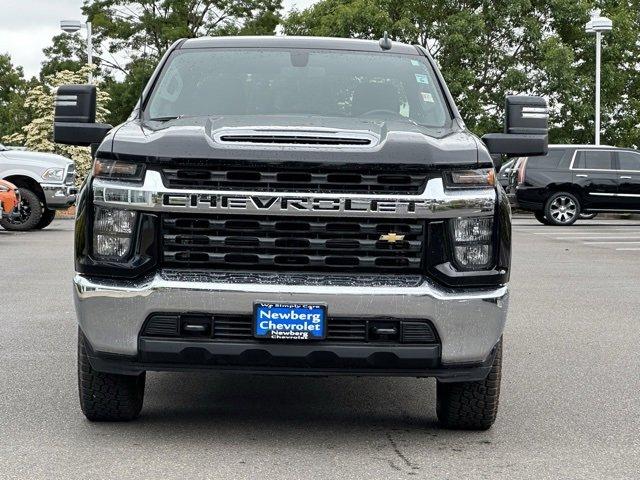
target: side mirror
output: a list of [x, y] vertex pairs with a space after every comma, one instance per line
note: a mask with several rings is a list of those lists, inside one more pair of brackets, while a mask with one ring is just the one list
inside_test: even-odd
[[63, 85], [58, 88], [55, 101], [54, 134], [54, 142], [71, 145], [84, 146], [100, 143], [113, 127], [109, 124], [95, 123], [96, 109], [96, 87], [92, 85]]
[[507, 96], [505, 108], [505, 128], [504, 133], [485, 134], [482, 138], [492, 155], [503, 154], [511, 157], [516, 156], [533, 156], [546, 155], [548, 151], [548, 107], [544, 98], [536, 96]]

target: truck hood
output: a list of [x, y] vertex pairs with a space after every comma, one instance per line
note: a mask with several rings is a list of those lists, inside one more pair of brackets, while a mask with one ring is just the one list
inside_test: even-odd
[[[416, 165], [433, 167], [458, 166], [474, 166], [478, 164], [479, 141], [476, 137], [456, 124], [453, 128], [430, 128], [399, 120], [388, 121], [316, 116], [226, 116], [181, 118], [165, 121], [148, 121], [132, 120], [115, 129], [101, 146], [100, 151], [109, 150], [117, 157], [137, 156], [149, 159], [190, 158], [221, 160], [320, 162], [324, 164], [352, 162], [363, 163]], [[306, 137], [337, 138], [337, 144], [284, 144], [281, 139], [283, 137]], [[368, 139], [368, 145], [341, 144], [342, 140], [355, 139]], [[279, 139], [274, 144], [264, 140], [265, 136]]]
[[57, 167], [64, 168], [73, 163], [72, 160], [60, 155], [49, 153], [45, 153], [29, 151], [15, 150], [4, 150], [0, 152], [0, 159], [5, 159], [13, 164], [25, 167], [28, 166], [47, 168]]

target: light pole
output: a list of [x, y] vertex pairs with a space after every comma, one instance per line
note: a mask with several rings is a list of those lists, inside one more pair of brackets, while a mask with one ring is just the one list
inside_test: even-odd
[[588, 33], [595, 33], [596, 37], [596, 74], [595, 97], [595, 145], [600, 145], [600, 100], [601, 78], [601, 47], [602, 33], [612, 31], [612, 21], [605, 17], [601, 17], [599, 9], [592, 12], [591, 20], [585, 25], [585, 31]]
[[[86, 29], [87, 41], [86, 39], [87, 60], [87, 64], [92, 68], [92, 27], [91, 22], [87, 22], [83, 25], [80, 21], [70, 20], [60, 20], [60, 26], [62, 30], [68, 33], [74, 33], [80, 30], [84, 26]], [[91, 84], [93, 83], [93, 77], [91, 69], [88, 75], [88, 83]]]

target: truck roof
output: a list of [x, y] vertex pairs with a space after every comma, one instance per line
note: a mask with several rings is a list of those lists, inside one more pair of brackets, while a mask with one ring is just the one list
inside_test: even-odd
[[421, 55], [415, 46], [393, 41], [391, 50], [383, 50], [377, 40], [366, 40], [342, 38], [295, 36], [236, 36], [234, 37], [209, 37], [191, 38], [184, 41], [178, 48], [183, 49], [211, 48], [292, 48], [344, 50], [374, 52], [387, 52], [412, 55]]

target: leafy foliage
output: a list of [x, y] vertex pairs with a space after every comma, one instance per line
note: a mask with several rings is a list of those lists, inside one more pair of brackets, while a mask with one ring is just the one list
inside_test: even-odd
[[82, 10], [92, 21], [96, 44], [106, 44], [109, 53], [118, 54], [125, 52], [130, 61], [123, 67], [103, 58], [103, 66], [121, 70], [125, 77], [121, 83], [110, 79], [107, 86], [112, 94], [108, 107], [111, 112], [108, 120], [115, 125], [125, 120], [133, 108], [143, 88], [163, 53], [178, 39], [209, 35], [272, 35], [280, 21], [281, 0], [88, 0]]
[[[396, 40], [423, 45], [438, 62], [466, 122], [478, 134], [501, 129], [504, 95], [517, 93], [542, 95], [549, 98], [552, 109], [551, 141], [557, 142], [575, 142], [588, 143], [593, 141], [595, 48], [593, 37], [584, 33], [584, 26], [596, 4], [589, 0], [432, 0], [324, 0], [301, 12], [294, 12], [283, 22], [286, 34], [336, 36], [376, 39], [386, 30]], [[621, 146], [640, 146], [640, 107], [637, 93], [640, 83], [639, 59], [640, 55], [640, 0], [605, 0], [597, 3], [614, 22], [614, 31], [604, 37], [602, 84], [603, 129], [605, 141]]]
[[[54, 97], [56, 88], [61, 85], [68, 84], [81, 84], [85, 82], [90, 68], [85, 66], [76, 72], [70, 71], [61, 71], [44, 77], [44, 82], [34, 86], [27, 92], [24, 104], [32, 113], [33, 119], [18, 132], [3, 138], [6, 143], [23, 145], [32, 151], [55, 153], [71, 158], [75, 164], [78, 180], [83, 181], [91, 166], [91, 156], [89, 147], [82, 147], [57, 144], [53, 142]], [[99, 88], [97, 98], [97, 107], [96, 118], [98, 122], [103, 121], [109, 113], [105, 106], [109, 99], [109, 93]]]
[[60, 71], [68, 71], [77, 72], [87, 63], [86, 42], [84, 38], [78, 33], [68, 34], [68, 32], [53, 36], [51, 45], [43, 49], [45, 60], [42, 64], [40, 75], [41, 80]]
[[15, 67], [12, 63], [9, 54], [0, 55], [0, 138], [20, 130], [20, 128], [28, 122], [31, 113], [25, 108], [24, 101], [24, 97], [28, 88], [30, 83], [24, 79], [22, 67]]

